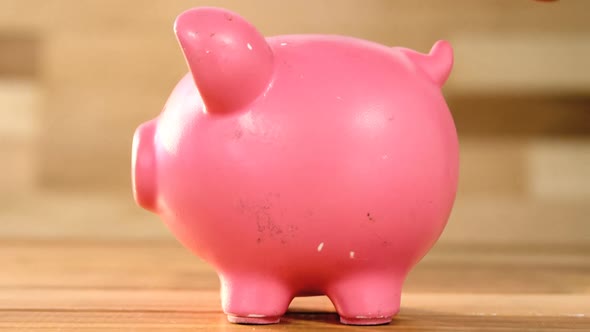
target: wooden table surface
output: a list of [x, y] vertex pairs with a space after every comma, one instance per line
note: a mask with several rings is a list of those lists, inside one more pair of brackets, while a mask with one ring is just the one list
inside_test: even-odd
[[228, 323], [220, 308], [217, 277], [212, 269], [172, 241], [117, 241], [84, 239], [64, 240], [5, 240], [0, 241], [0, 330], [29, 331], [236, 331], [315, 330], [381, 331], [390, 330], [417, 331], [590, 331], [590, 250], [586, 248], [475, 247], [437, 246], [412, 272], [405, 285], [401, 311], [391, 324], [371, 328], [340, 325], [331, 304], [325, 297], [297, 298], [280, 324], [268, 326], [235, 325]]

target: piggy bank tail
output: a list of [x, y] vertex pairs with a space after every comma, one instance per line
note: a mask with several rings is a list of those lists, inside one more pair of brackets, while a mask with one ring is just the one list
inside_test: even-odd
[[428, 54], [423, 54], [409, 49], [401, 48], [400, 51], [407, 56], [409, 60], [421, 69], [437, 86], [442, 87], [446, 82], [452, 70], [454, 59], [453, 50], [449, 42], [442, 40], [438, 40], [433, 46]]

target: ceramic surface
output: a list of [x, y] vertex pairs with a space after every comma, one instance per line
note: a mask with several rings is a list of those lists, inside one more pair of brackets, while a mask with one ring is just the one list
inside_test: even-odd
[[427, 253], [443, 231], [455, 200], [458, 178], [458, 141], [454, 123], [441, 91], [454, 63], [451, 46], [445, 41], [436, 42], [428, 55], [399, 47], [389, 47], [349, 37], [326, 35], [289, 35], [266, 38], [238, 14], [219, 8], [196, 8], [180, 14], [174, 29], [190, 70], [173, 91], [161, 114], [137, 128], [133, 144], [133, 184], [136, 203], [160, 216], [181, 243], [218, 270], [222, 287], [222, 306], [231, 322], [261, 324], [278, 322], [294, 296], [327, 294], [334, 304], [343, 323], [365, 325], [388, 323], [399, 310], [402, 284], [409, 270]]

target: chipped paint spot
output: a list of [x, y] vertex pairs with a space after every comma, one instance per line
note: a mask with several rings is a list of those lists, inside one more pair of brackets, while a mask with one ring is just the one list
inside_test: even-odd
[[249, 43], [247, 43], [247, 46], [249, 50], [252, 50], [253, 48], [251, 44]]
[[281, 44], [280, 42], [280, 46], [285, 46], [288, 44], [286, 42], [282, 42]]
[[319, 244], [317, 248], [317, 251], [320, 252], [321, 252], [324, 246], [324, 242], [323, 242]]
[[239, 117], [238, 121], [241, 128], [246, 131], [250, 132], [255, 133], [257, 129], [251, 112], [248, 112], [243, 115]]
[[355, 252], [354, 251], [350, 251], [349, 254], [350, 259], [354, 259], [355, 257]]

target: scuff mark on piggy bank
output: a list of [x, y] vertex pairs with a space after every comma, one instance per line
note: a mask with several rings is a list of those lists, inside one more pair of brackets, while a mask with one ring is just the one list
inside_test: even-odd
[[428, 252], [443, 231], [454, 203], [458, 179], [458, 140], [454, 123], [440, 89], [451, 71], [453, 56], [449, 43], [439, 40], [428, 54], [347, 37], [327, 35], [289, 35], [265, 38], [249, 23], [235, 13], [217, 8], [195, 8], [182, 13], [176, 20], [175, 31], [190, 71], [177, 85], [160, 115], [136, 129], [133, 145], [133, 187], [137, 204], [159, 215], [181, 243], [217, 269], [221, 282], [222, 306], [230, 322], [260, 324], [277, 323], [294, 297], [326, 294], [334, 304], [342, 323], [364, 325], [389, 323], [399, 309], [402, 284], [410, 269]]

